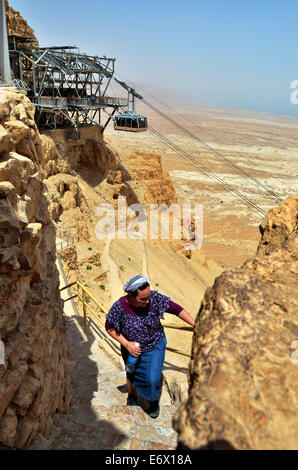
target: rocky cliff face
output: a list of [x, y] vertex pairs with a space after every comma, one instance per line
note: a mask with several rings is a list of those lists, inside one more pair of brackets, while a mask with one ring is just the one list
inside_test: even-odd
[[172, 182], [168, 174], [162, 167], [160, 154], [147, 152], [136, 151], [126, 155], [121, 155], [121, 164], [116, 172], [112, 173], [107, 179], [107, 181], [103, 188], [106, 194], [110, 193], [110, 198], [116, 200], [121, 195], [126, 196], [128, 205], [132, 204], [137, 202], [144, 205], [155, 204], [165, 204], [170, 205], [176, 202], [177, 198], [175, 192]]
[[5, 362], [0, 367], [0, 446], [22, 448], [28, 444], [39, 433], [46, 435], [49, 431], [56, 411], [65, 412], [68, 408], [70, 399], [63, 305], [60, 299], [58, 273], [55, 263], [55, 229], [49, 213], [45, 187], [42, 180], [45, 164], [40, 137], [34, 121], [34, 108], [26, 96], [15, 90], [2, 89], [0, 114], [0, 339], [5, 347]]
[[9, 5], [7, 0], [5, 0], [5, 4], [7, 20], [8, 31], [8, 35], [16, 35], [34, 39], [35, 40], [34, 44], [39, 44], [33, 30], [28, 24], [26, 20], [21, 16], [19, 12], [15, 10]]
[[298, 385], [298, 358], [294, 349], [298, 346], [297, 255], [297, 227], [298, 197], [291, 197], [270, 212], [260, 227], [262, 237], [255, 258], [247, 262], [240, 268], [225, 272], [217, 278], [212, 288], [207, 290], [196, 320], [189, 373], [190, 383], [188, 399], [183, 403], [174, 419], [174, 426], [179, 434], [180, 447], [195, 449], [199, 448], [274, 449], [297, 449], [298, 435], [297, 423], [298, 411], [297, 389]]

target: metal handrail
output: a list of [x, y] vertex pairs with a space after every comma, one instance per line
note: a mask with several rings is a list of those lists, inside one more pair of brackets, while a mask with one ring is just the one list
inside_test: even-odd
[[[92, 310], [90, 306], [86, 303], [85, 305], [91, 313], [95, 318], [98, 321], [103, 325], [101, 326], [105, 326], [105, 324], [97, 314]], [[83, 303], [83, 297], [78, 294], [77, 296]]]
[[91, 97], [86, 98], [74, 97], [61, 97], [41, 96], [31, 98], [31, 101], [36, 105], [55, 107], [63, 107], [63, 108], [74, 105], [79, 106], [88, 106], [93, 105], [106, 106], [110, 105], [113, 106], [117, 105], [119, 106], [123, 106], [127, 104], [127, 100], [123, 98], [109, 97], [108, 96], [100, 97], [97, 96], [93, 98]]
[[[63, 249], [73, 245], [74, 243], [74, 237], [72, 236], [68, 236], [66, 239], [59, 242], [56, 242], [56, 247], [59, 251]], [[61, 248], [58, 248], [59, 247]]]
[[[87, 308], [94, 318], [94, 320], [100, 324], [101, 326], [105, 327], [105, 323], [98, 313], [97, 315], [86, 301], [86, 296], [92, 300], [99, 308], [101, 312], [106, 316], [108, 312], [104, 307], [79, 281], [75, 281], [59, 289], [61, 291], [76, 284], [82, 291], [82, 293], [72, 297], [78, 297], [81, 302], [82, 302], [83, 306], [84, 328], [84, 332], [87, 333], [87, 317], [88, 319]], [[180, 326], [162, 321], [161, 322], [162, 326], [166, 328], [170, 328], [180, 330], [189, 331], [193, 331], [193, 327]], [[184, 351], [166, 346], [166, 349], [170, 351], [187, 357], [191, 357], [191, 355]], [[70, 299], [64, 301], [71, 300]]]
[[167, 323], [163, 321], [161, 321], [162, 326], [167, 328], [180, 330], [189, 331], [193, 331], [193, 329], [190, 325], [189, 327], [185, 326], [180, 326], [173, 324]]

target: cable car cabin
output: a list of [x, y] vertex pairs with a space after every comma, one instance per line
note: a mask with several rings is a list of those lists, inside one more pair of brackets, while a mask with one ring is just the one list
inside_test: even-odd
[[147, 118], [144, 116], [137, 115], [133, 116], [129, 115], [122, 114], [124, 115], [117, 115], [115, 116], [114, 125], [114, 129], [117, 130], [127, 131], [134, 132], [142, 132], [147, 131]]

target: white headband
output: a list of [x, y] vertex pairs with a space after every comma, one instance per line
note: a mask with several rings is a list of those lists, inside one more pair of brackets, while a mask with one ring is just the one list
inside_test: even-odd
[[124, 284], [123, 288], [125, 292], [132, 292], [136, 290], [148, 281], [146, 277], [139, 275], [137, 275], [133, 277]]

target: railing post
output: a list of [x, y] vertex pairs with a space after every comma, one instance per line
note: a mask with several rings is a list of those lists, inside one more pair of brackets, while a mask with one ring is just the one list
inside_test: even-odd
[[86, 301], [86, 294], [84, 290], [82, 289], [83, 308], [84, 322], [84, 332], [87, 333], [87, 312], [85, 303]]

